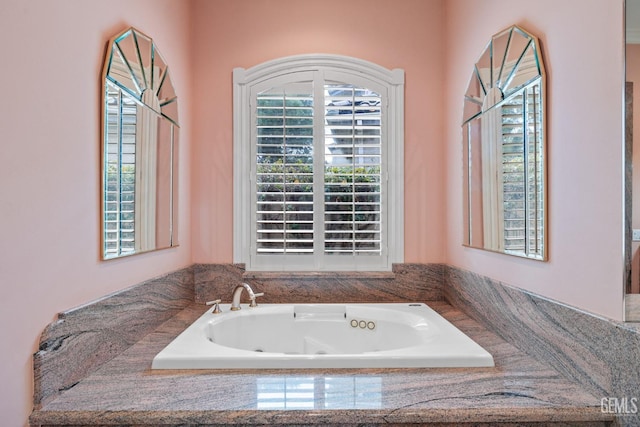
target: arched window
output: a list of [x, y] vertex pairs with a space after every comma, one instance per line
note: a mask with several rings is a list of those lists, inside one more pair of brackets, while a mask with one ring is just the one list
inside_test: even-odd
[[327, 55], [302, 55], [274, 60], [249, 69], [234, 69], [234, 262], [245, 263], [248, 270], [331, 271], [357, 270], [388, 271], [393, 263], [403, 261], [403, 106], [404, 74], [402, 70], [388, 70], [368, 62], [347, 57]]

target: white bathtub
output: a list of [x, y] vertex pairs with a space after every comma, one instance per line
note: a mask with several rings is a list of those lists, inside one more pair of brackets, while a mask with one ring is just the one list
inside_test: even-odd
[[475, 342], [425, 304], [413, 303], [386, 304], [264, 304], [254, 308], [244, 307], [239, 311], [229, 311], [229, 305], [221, 305], [222, 313], [213, 315], [210, 309], [153, 358], [152, 369], [191, 369], [330, 368], [409, 368], [438, 367], [493, 367], [494, 363], [491, 355]]

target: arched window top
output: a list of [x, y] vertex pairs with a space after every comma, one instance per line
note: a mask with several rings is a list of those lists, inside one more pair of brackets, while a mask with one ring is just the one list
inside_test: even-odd
[[272, 78], [279, 75], [305, 71], [311, 71], [321, 69], [331, 69], [363, 76], [377, 81], [392, 85], [404, 85], [404, 70], [400, 69], [389, 70], [375, 63], [353, 57], [329, 54], [305, 54], [280, 58], [262, 63], [248, 69], [240, 68], [234, 69], [234, 81], [238, 84], [250, 84], [259, 82], [267, 78]]

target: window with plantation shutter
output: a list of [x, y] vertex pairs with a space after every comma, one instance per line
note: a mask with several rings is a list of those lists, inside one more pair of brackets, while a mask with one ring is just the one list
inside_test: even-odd
[[403, 261], [402, 192], [403, 177], [402, 108], [404, 75], [401, 70], [390, 71], [370, 63], [348, 57], [304, 55], [269, 62], [248, 70], [234, 69], [234, 262], [246, 263], [248, 270], [359, 270], [390, 271], [392, 263]]

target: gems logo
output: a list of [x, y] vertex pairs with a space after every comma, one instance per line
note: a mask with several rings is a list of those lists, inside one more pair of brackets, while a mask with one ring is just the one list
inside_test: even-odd
[[604, 413], [620, 415], [633, 415], [638, 414], [638, 398], [634, 397], [630, 398], [626, 397], [619, 398], [615, 397], [605, 397], [601, 399], [601, 412]]

